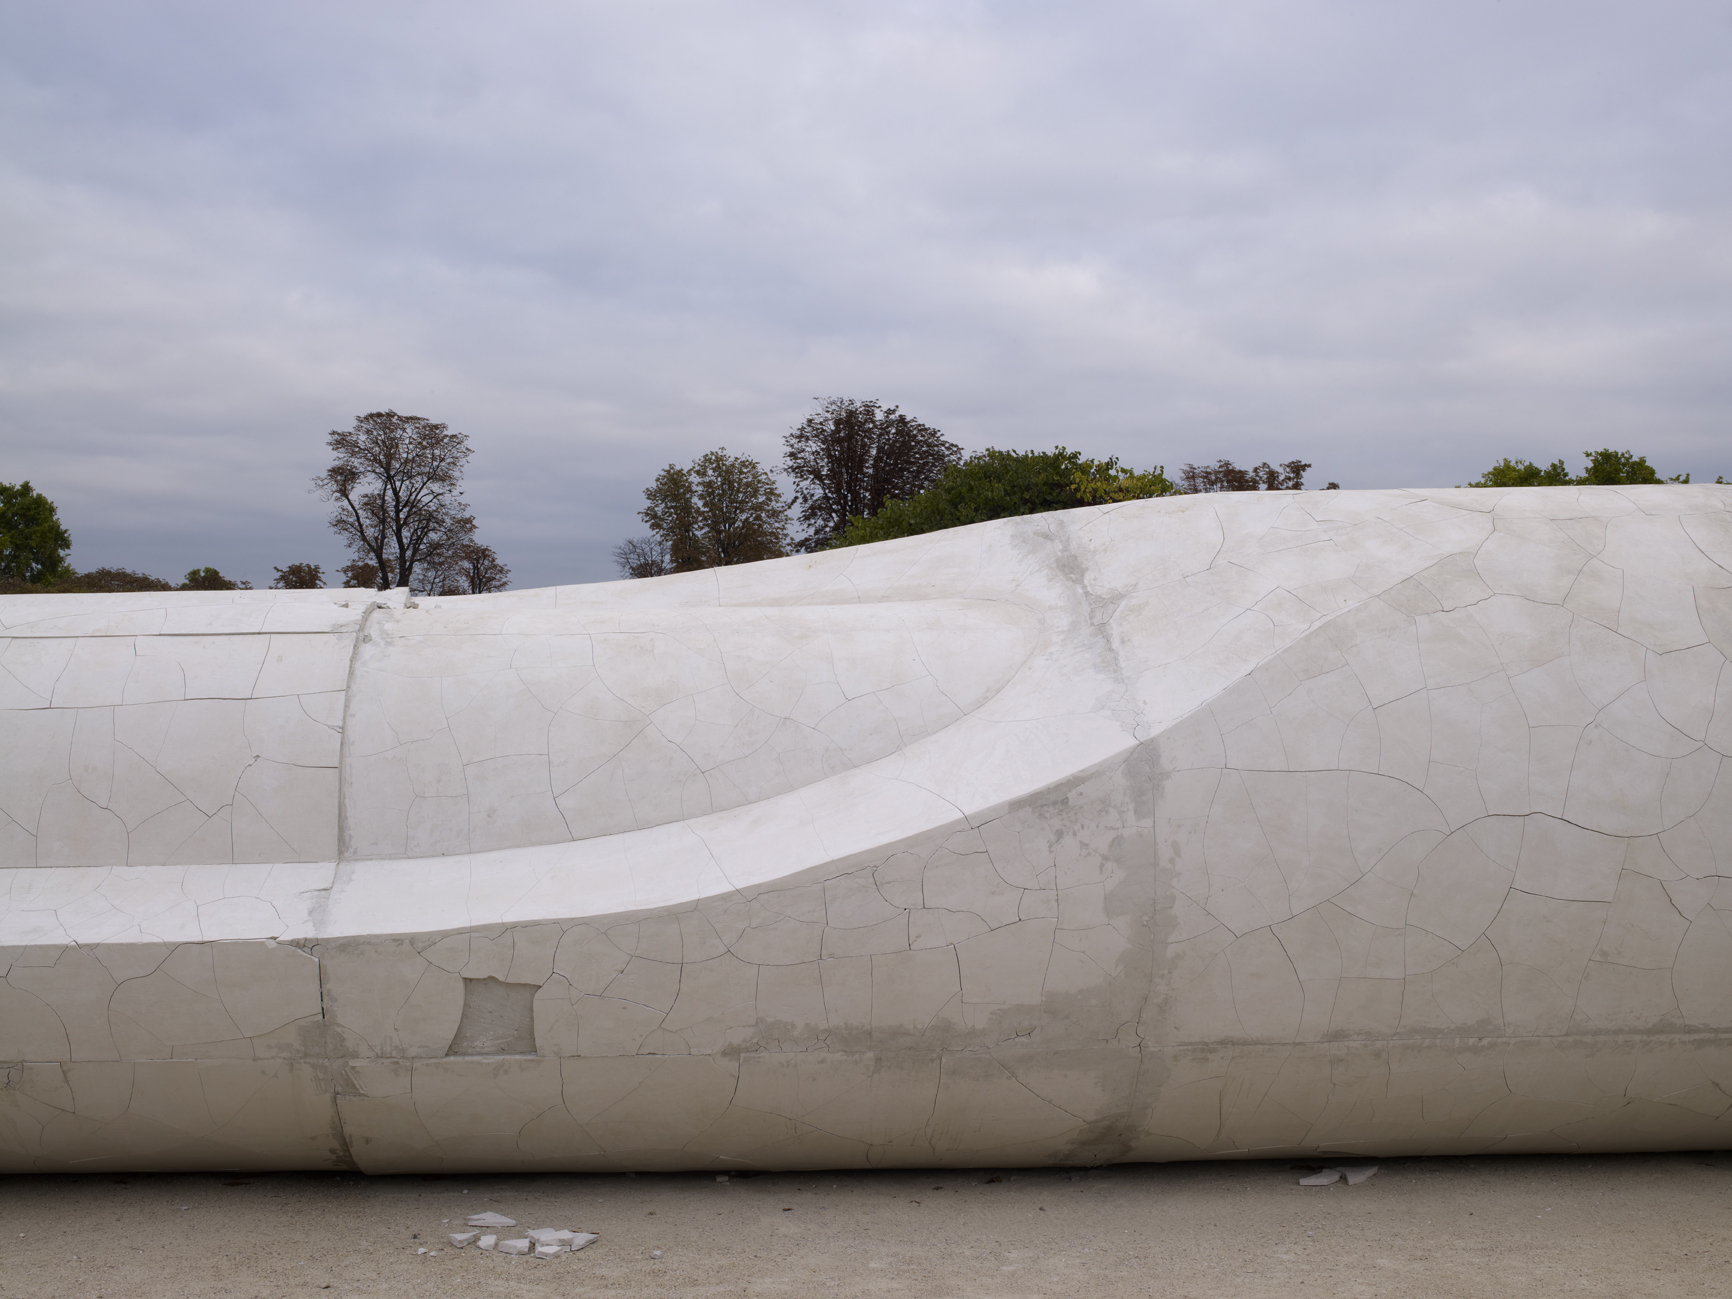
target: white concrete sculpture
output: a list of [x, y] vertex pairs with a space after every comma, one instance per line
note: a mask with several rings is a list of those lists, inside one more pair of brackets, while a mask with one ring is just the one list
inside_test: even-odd
[[368, 1171], [1036, 1164], [1265, 1155], [1696, 1148], [1732, 1143], [1732, 494], [1714, 486], [1633, 488], [1273, 493], [1176, 498], [1008, 520], [858, 549], [660, 579], [419, 602], [347, 591], [6, 598], [0, 605], [0, 847], [5, 864], [0, 963], [0, 1169], [359, 1168]]

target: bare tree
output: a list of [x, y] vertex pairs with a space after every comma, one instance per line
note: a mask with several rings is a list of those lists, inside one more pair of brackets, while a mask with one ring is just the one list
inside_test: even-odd
[[378, 590], [414, 585], [415, 569], [440, 548], [471, 538], [475, 521], [461, 509], [461, 478], [472, 452], [465, 434], [451, 432], [446, 425], [388, 410], [359, 416], [350, 431], [333, 430], [326, 441], [336, 458], [329, 470], [313, 479], [316, 492], [336, 505], [329, 523], [361, 562], [374, 565]]
[[1302, 490], [1304, 473], [1312, 467], [1310, 463], [1297, 460], [1285, 462], [1278, 468], [1264, 462], [1250, 469], [1241, 469], [1229, 460], [1223, 459], [1212, 465], [1185, 465], [1180, 479], [1182, 490], [1187, 493], [1226, 492], [1263, 490]]
[[877, 401], [832, 398], [785, 436], [783, 469], [793, 481], [799, 523], [810, 531], [795, 544], [808, 552], [826, 548], [845, 530], [850, 518], [875, 516], [887, 500], [909, 500], [932, 486], [948, 466], [961, 462], [962, 449], [934, 428], [900, 412], [898, 407], [882, 408]]
[[505, 590], [509, 584], [510, 571], [491, 548], [468, 536], [438, 547], [418, 579], [418, 593], [445, 596], [489, 593]]
[[787, 554], [788, 507], [769, 472], [749, 456], [730, 456], [724, 448], [703, 455], [688, 468], [670, 464], [644, 492], [647, 503], [639, 515], [666, 547], [671, 571], [682, 572], [746, 563]]
[[666, 542], [655, 533], [627, 539], [614, 548], [613, 557], [622, 578], [635, 579], [662, 576], [672, 571]]

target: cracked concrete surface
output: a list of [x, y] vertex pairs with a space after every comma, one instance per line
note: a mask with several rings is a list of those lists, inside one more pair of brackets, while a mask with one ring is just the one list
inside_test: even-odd
[[1144, 502], [1008, 520], [876, 546], [656, 580], [416, 601], [353, 591], [0, 598], [0, 1169], [352, 1167], [369, 1171], [999, 1165], [1218, 1157], [1708, 1148], [1732, 1136], [1732, 516], [1727, 488], [1672, 487], [1238, 494]]

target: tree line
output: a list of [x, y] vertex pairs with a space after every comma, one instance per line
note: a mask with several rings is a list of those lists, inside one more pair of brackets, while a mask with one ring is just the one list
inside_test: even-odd
[[650, 531], [618, 545], [613, 554], [621, 576], [637, 578], [703, 569], [897, 538], [993, 519], [1189, 492], [1302, 489], [1309, 462], [1294, 460], [1242, 469], [1226, 458], [1209, 465], [1185, 464], [1177, 482], [1168, 479], [1162, 466], [1139, 472], [1114, 458], [1092, 459], [1060, 445], [1049, 452], [991, 449], [967, 455], [935, 427], [875, 400], [831, 398], [785, 435], [781, 470], [793, 487], [785, 500], [771, 472], [753, 458], [718, 449], [685, 467], [670, 463], [647, 489], [640, 516]]
[[[1169, 495], [1220, 492], [1302, 490], [1312, 463], [1298, 459], [1243, 468], [1228, 459], [1184, 465], [1175, 482], [1161, 466], [1138, 472], [1115, 459], [1095, 460], [1062, 446], [1046, 451], [987, 450], [967, 455], [932, 426], [879, 402], [832, 398], [786, 435], [780, 469], [792, 483], [792, 494], [784, 500], [770, 471], [750, 457], [714, 450], [685, 468], [671, 463], [646, 491], [640, 517], [651, 530], [614, 548], [615, 564], [623, 577], [642, 578], [882, 541], [995, 519]], [[1607, 448], [1588, 452], [1585, 472], [1571, 476], [1562, 460], [1543, 468], [1524, 460], [1504, 458], [1467, 487], [1495, 487], [1689, 483], [1689, 473], [1662, 478], [1644, 457]]]
[[[685, 467], [670, 463], [644, 492], [646, 534], [623, 541], [612, 553], [622, 576], [639, 578], [718, 567], [915, 535], [992, 519], [1187, 493], [1302, 490], [1312, 463], [1297, 459], [1242, 468], [1229, 459], [1185, 465], [1174, 480], [1159, 466], [1143, 471], [1058, 446], [1049, 451], [986, 450], [967, 455], [935, 427], [877, 400], [829, 399], [786, 434], [780, 469], [793, 486], [785, 498], [773, 473], [751, 457], [712, 450]], [[388, 410], [358, 416], [351, 428], [327, 434], [332, 464], [313, 480], [313, 491], [332, 507], [328, 523], [351, 557], [329, 576], [346, 588], [386, 590], [401, 586], [423, 596], [496, 592], [509, 586], [510, 570], [478, 536], [477, 521], [463, 501], [462, 479], [474, 451], [466, 435], [436, 421]], [[190, 570], [178, 584], [119, 566], [76, 572], [66, 560], [72, 543], [53, 502], [26, 482], [0, 485], [0, 594], [250, 589], [211, 566]], [[1572, 475], [1562, 459], [1545, 466], [1521, 459], [1502, 458], [1466, 487], [1508, 487], [1689, 483], [1690, 473], [1662, 477], [1643, 455], [1604, 448], [1585, 452], [1584, 472]], [[315, 589], [329, 584], [321, 564], [301, 561], [274, 568], [273, 589]]]
[[[463, 503], [462, 478], [473, 451], [467, 437], [444, 424], [387, 410], [359, 416], [350, 430], [332, 430], [325, 441], [334, 458], [328, 470], [313, 479], [313, 490], [333, 507], [328, 523], [352, 557], [334, 572], [345, 588], [385, 590], [407, 586], [414, 594], [446, 596], [500, 591], [509, 585], [509, 568], [478, 538], [476, 520]], [[0, 485], [0, 594], [124, 592], [251, 589], [251, 583], [227, 578], [215, 567], [194, 568], [179, 585], [127, 568], [105, 567], [78, 573], [66, 560], [72, 543], [53, 502], [26, 482]], [[321, 564], [293, 562], [275, 569], [274, 589], [317, 589], [328, 585]]]
[[[1583, 474], [1571, 475], [1564, 460], [1559, 459], [1544, 467], [1523, 459], [1501, 459], [1477, 479], [1464, 485], [1475, 488], [1586, 485], [1632, 485], [1670, 483], [1687, 484], [1692, 480], [1689, 472], [1662, 478], [1643, 456], [1636, 456], [1630, 452], [1604, 448], [1598, 451], [1583, 451], [1587, 464]], [[1724, 485], [1724, 476], [1716, 476], [1715, 484]]]

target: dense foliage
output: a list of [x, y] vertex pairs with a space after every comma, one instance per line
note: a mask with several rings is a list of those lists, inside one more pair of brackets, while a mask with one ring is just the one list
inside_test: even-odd
[[186, 590], [233, 590], [250, 585], [225, 578], [215, 567], [190, 570], [179, 587], [153, 576], [121, 567], [103, 567], [80, 573], [66, 563], [72, 540], [59, 520], [55, 504], [25, 481], [16, 485], [0, 483], [0, 594], [100, 594]]
[[304, 589], [321, 589], [324, 584], [322, 566], [314, 563], [292, 563], [285, 567], [273, 567], [276, 577], [272, 584], [272, 588], [289, 590]]
[[[688, 469], [670, 463], [644, 493], [647, 504], [639, 513], [654, 535], [650, 547], [666, 547], [665, 571], [685, 572], [776, 558], [788, 552], [788, 509], [770, 473], [751, 457], [729, 455], [724, 448], [701, 455]], [[636, 576], [621, 555], [641, 540], [616, 549], [616, 558], [627, 576]]]
[[100, 568], [82, 573], [69, 570], [53, 582], [35, 585], [0, 579], [0, 594], [83, 594], [170, 591], [176, 588], [170, 583], [146, 574], [122, 568]]
[[0, 483], [0, 579], [12, 584], [34, 586], [52, 583], [72, 575], [65, 556], [72, 546], [70, 536], [59, 520], [54, 503], [32, 487], [28, 480], [15, 484]]
[[250, 589], [250, 582], [240, 582], [224, 577], [215, 567], [205, 567], [189, 571], [178, 589], [183, 590], [214, 591], [244, 589]]
[[785, 436], [783, 470], [792, 481], [799, 523], [809, 531], [795, 545], [803, 552], [828, 548], [855, 517], [873, 517], [890, 500], [910, 499], [933, 486], [948, 467], [961, 461], [962, 450], [933, 427], [874, 400], [832, 398]]
[[[1295, 459], [1275, 467], [1265, 461], [1249, 469], [1241, 469], [1230, 460], [1222, 459], [1213, 464], [1200, 466], [1186, 463], [1180, 478], [1180, 490], [1188, 494], [1266, 490], [1303, 490], [1305, 472], [1312, 468], [1311, 463]], [[1334, 489], [1337, 484], [1331, 483], [1328, 488]]]
[[1504, 458], [1466, 486], [1479, 488], [1590, 485], [1629, 485], [1691, 482], [1689, 473], [1662, 478], [1643, 456], [1636, 456], [1631, 452], [1603, 448], [1598, 451], [1583, 451], [1588, 465], [1581, 475], [1571, 476], [1564, 460], [1559, 459], [1544, 467], [1522, 459]]
[[1101, 462], [1084, 458], [1078, 453], [1059, 446], [1050, 452], [1019, 452], [989, 448], [948, 467], [932, 487], [911, 499], [888, 501], [874, 517], [853, 517], [834, 545], [849, 546], [915, 535], [992, 519], [1041, 513], [1106, 502], [1168, 495], [1178, 490], [1159, 469], [1140, 474], [1120, 466], [1115, 457]]

